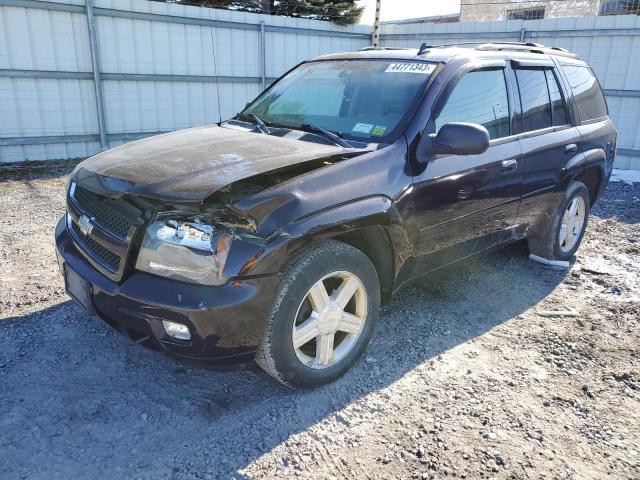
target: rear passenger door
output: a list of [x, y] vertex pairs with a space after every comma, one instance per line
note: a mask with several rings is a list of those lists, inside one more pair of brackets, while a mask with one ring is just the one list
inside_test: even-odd
[[568, 159], [577, 153], [580, 135], [571, 117], [559, 75], [553, 61], [513, 61], [511, 75], [517, 94], [515, 128], [520, 130], [520, 142], [522, 150], [522, 158], [520, 165], [523, 178], [522, 190], [523, 194], [516, 223], [520, 231], [538, 228], [538, 222], [555, 212], [562, 194], [560, 185], [563, 169]]

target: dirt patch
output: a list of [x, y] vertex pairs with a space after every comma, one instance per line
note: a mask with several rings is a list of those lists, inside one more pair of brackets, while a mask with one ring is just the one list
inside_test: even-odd
[[448, 269], [399, 294], [384, 310], [372, 345], [355, 368], [335, 384], [309, 392], [289, 392], [255, 368], [223, 372], [191, 368], [128, 341], [67, 299], [54, 256], [53, 233], [56, 221], [63, 214], [66, 178], [53, 172], [46, 175], [25, 175], [1, 182], [0, 259], [0, 478], [258, 478], [279, 476], [373, 478], [640, 478], [640, 261], [640, 185], [612, 184], [592, 215], [586, 238], [569, 272], [552, 270], [528, 260], [526, 248], [521, 244]]

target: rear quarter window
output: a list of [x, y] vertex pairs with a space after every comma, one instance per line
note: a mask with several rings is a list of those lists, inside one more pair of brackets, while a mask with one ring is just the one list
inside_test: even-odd
[[598, 82], [595, 76], [589, 67], [577, 65], [560, 64], [566, 76], [574, 96], [578, 112], [581, 122], [583, 122], [607, 116], [608, 113], [606, 103]]

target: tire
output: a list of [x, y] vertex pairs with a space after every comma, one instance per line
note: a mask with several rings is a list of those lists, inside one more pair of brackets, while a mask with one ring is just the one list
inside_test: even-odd
[[[313, 388], [336, 380], [354, 365], [364, 352], [371, 338], [378, 319], [380, 302], [380, 286], [376, 269], [366, 255], [356, 248], [337, 241], [325, 241], [314, 246], [292, 261], [286, 270], [278, 288], [274, 302], [268, 317], [266, 330], [256, 355], [256, 361], [263, 370], [285, 385], [292, 388]], [[319, 335], [303, 344], [294, 347], [294, 338], [299, 343], [307, 339], [306, 333]], [[329, 339], [333, 328], [348, 328], [351, 333], [339, 330], [334, 333], [332, 343]], [[354, 292], [342, 312], [340, 306], [355, 287]], [[331, 356], [326, 354], [329, 350], [328, 344], [334, 347]], [[327, 297], [322, 294], [319, 286], [324, 287]], [[326, 306], [321, 310], [318, 305]]]
[[[546, 233], [543, 237], [530, 238], [528, 241], [530, 252], [541, 257], [551, 260], [569, 261], [575, 253], [579, 247], [587, 227], [589, 214], [590, 199], [587, 187], [581, 181], [573, 180], [566, 189], [561, 203]], [[582, 219], [576, 216], [577, 222], [574, 227], [579, 227], [580, 231], [574, 235], [570, 245], [568, 243], [568, 236], [563, 235], [564, 220], [566, 220], [565, 213], [570, 216], [568, 210], [572, 205], [575, 200], [579, 212], [580, 204], [582, 201], [583, 211]]]

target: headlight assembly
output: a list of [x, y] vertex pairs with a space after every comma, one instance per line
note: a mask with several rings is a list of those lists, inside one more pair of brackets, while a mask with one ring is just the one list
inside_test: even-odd
[[158, 219], [151, 224], [146, 231], [138, 257], [136, 268], [153, 274], [184, 281], [209, 285], [219, 285], [225, 283], [224, 268], [232, 243], [232, 233], [228, 231], [222, 226], [209, 225], [198, 221], [184, 221], [169, 219], [164, 220]]

